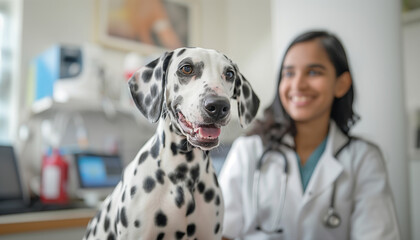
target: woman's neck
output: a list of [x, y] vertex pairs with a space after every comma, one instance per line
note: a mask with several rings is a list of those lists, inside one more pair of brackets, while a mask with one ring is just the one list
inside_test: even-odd
[[294, 138], [296, 149], [297, 154], [298, 154], [301, 161], [301, 165], [304, 165], [309, 157], [312, 153], [321, 143], [326, 137], [328, 133], [329, 125], [329, 119], [318, 119], [315, 121], [302, 123], [296, 122], [295, 124], [297, 132], [296, 136]]

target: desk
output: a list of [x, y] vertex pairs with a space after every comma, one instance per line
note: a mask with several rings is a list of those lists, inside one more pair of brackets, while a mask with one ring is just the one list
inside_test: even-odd
[[85, 228], [90, 220], [96, 213], [96, 209], [86, 208], [81, 209], [63, 210], [39, 212], [16, 214], [6, 215], [0, 216], [0, 235], [21, 233], [39, 231], [44, 231], [57, 230], [69, 228]]

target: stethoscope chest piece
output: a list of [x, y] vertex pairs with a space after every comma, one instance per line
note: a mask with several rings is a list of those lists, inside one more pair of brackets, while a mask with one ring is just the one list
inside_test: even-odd
[[341, 223], [341, 219], [339, 215], [334, 209], [330, 207], [325, 217], [324, 218], [324, 223], [326, 227], [331, 228], [337, 228]]

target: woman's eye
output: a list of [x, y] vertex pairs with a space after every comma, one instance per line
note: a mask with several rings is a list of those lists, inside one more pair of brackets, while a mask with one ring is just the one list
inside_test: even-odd
[[294, 72], [290, 71], [286, 71], [283, 73], [283, 77], [289, 77], [289, 78], [294, 76]]
[[320, 75], [320, 72], [315, 70], [310, 70], [308, 74], [311, 76], [315, 76]]
[[192, 66], [188, 65], [183, 65], [185, 66], [182, 66], [180, 70], [181, 70], [181, 72], [188, 75], [192, 73], [193, 69]]
[[225, 73], [226, 79], [232, 79], [234, 77], [234, 73], [232, 71], [228, 71]]

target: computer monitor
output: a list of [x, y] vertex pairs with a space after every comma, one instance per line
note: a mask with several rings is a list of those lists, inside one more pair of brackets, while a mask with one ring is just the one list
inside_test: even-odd
[[119, 155], [111, 155], [91, 153], [74, 153], [75, 168], [77, 173], [78, 183], [76, 194], [80, 197], [84, 198], [88, 205], [93, 204], [105, 197], [112, 192], [113, 188], [117, 185], [120, 180], [123, 169], [123, 164]]

